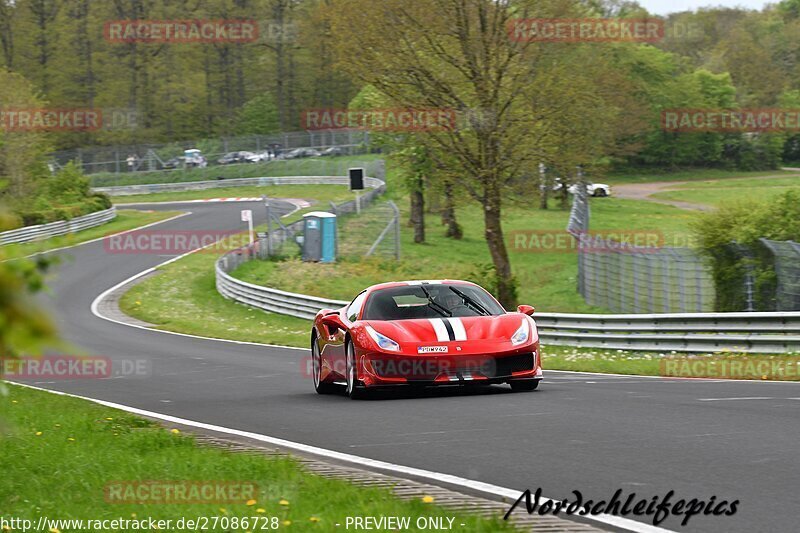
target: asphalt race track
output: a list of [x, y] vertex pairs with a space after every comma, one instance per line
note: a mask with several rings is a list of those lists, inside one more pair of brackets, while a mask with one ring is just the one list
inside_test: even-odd
[[[474, 391], [432, 391], [420, 396], [393, 395], [370, 401], [352, 401], [342, 396], [318, 396], [303, 371], [307, 353], [299, 350], [236, 344], [185, 337], [112, 323], [92, 315], [90, 304], [100, 293], [138, 273], [167, 260], [170, 256], [110, 254], [101, 241], [54, 253], [65, 258], [56, 270], [49, 303], [65, 338], [90, 354], [127, 359], [148, 359], [153, 364], [150, 377], [32, 383], [40, 386], [202, 422], [254, 432], [365, 457], [445, 473], [521, 490], [541, 487], [545, 496], [558, 499], [570, 498], [573, 489], [594, 500], [610, 498], [617, 489], [647, 498], [674, 490], [677, 498], [741, 500], [735, 517], [694, 516], [684, 529], [676, 518], [668, 518], [660, 527], [684, 531], [796, 531], [800, 466], [800, 384], [671, 380], [549, 372], [538, 392], [513, 394], [506, 386]], [[183, 204], [193, 214], [155, 226], [160, 230], [242, 230], [239, 209], [253, 208], [257, 223], [264, 221], [263, 207], [257, 204]]]

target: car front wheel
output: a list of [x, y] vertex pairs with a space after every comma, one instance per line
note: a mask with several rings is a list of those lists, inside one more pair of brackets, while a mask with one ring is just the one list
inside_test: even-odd
[[321, 381], [321, 373], [322, 363], [318, 345], [315, 338], [314, 338], [311, 345], [312, 361], [312, 376], [315, 389], [318, 394], [330, 394], [336, 391], [337, 387], [333, 384], [327, 383]]
[[362, 398], [364, 395], [364, 390], [363, 385], [360, 385], [357, 376], [357, 369], [354, 346], [350, 340], [346, 345], [346, 394], [352, 399]]

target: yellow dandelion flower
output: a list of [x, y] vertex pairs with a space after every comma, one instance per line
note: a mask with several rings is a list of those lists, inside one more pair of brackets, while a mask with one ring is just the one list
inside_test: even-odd
[[11, 531], [11, 530], [10, 526], [6, 525], [3, 525], [2, 528], [3, 531]]
[[57, 428], [59, 428], [62, 426], [59, 424], [55, 424], [56, 429]]
[[284, 520], [282, 523], [282, 525], [287, 526], [291, 525], [291, 520]]
[[316, 517], [317, 516], [313, 516], [309, 518], [309, 521], [316, 523], [320, 521], [320, 518]]
[[13, 403], [15, 404], [19, 402], [16, 400], [12, 400], [12, 404]]
[[42, 431], [38, 431], [34, 434], [37, 436], [41, 436], [43, 433]]
[[106, 417], [105, 419], [108, 421], [112, 421], [115, 420], [111, 417]]
[[131, 513], [131, 517], [133, 518], [137, 518], [138, 514], [137, 516], [137, 513], [133, 512], [135, 513]]
[[136, 300], [135, 305], [141, 305], [141, 301], [137, 301]]
[[68, 439], [67, 440], [71, 442], [74, 442], [76, 439], [72, 437], [68, 437]]
[[431, 496], [427, 495], [422, 498], [422, 502], [425, 503], [430, 503], [434, 502], [434, 498]]
[[170, 433], [177, 434], [175, 435], [180, 434], [180, 430], [173, 428]]
[[266, 512], [267, 511], [263, 508], [260, 508], [256, 509], [256, 511], [257, 513], [262, 514]]
[[252, 499], [251, 499], [246, 502], [247, 507], [248, 506], [252, 506], [256, 504], [257, 502], [256, 500]]
[[50, 528], [49, 531], [51, 533], [60, 533], [60, 530], [54, 527], [52, 528]]
[[227, 510], [225, 508], [221, 508], [220, 507], [219, 512], [225, 515], [227, 515]]
[[290, 505], [289, 504], [289, 501], [285, 500], [286, 499], [282, 499], [279, 501], [279, 505], [286, 506]]

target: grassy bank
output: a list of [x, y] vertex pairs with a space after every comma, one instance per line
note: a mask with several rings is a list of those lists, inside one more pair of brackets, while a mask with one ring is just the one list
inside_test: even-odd
[[[293, 459], [233, 453], [195, 444], [194, 439], [135, 416], [85, 401], [22, 388], [11, 385], [7, 396], [0, 399], [3, 405], [0, 445], [0, 454], [6, 458], [0, 482], [0, 507], [4, 518], [31, 519], [35, 525], [41, 516], [51, 519], [137, 519], [178, 520], [182, 518], [206, 517], [210, 519], [256, 517], [270, 525], [274, 516], [277, 529], [289, 527], [298, 531], [336, 531], [346, 516], [420, 516], [453, 517], [455, 513], [438, 508], [429, 498], [404, 502], [393, 497], [389, 491], [356, 487], [343, 481], [326, 479], [306, 472]], [[173, 504], [155, 503], [108, 503], [105, 490], [109, 484], [144, 481], [254, 484], [257, 488], [252, 499], [234, 503]], [[467, 531], [512, 531], [507, 523], [470, 516], [454, 516]], [[263, 529], [259, 527], [212, 527], [212, 531], [241, 531]], [[78, 529], [47, 524], [43, 531], [69, 531]], [[172, 526], [165, 530], [186, 529]]]
[[24, 256], [64, 247], [71, 246], [119, 232], [136, 228], [175, 216], [179, 212], [166, 212], [127, 210], [117, 210], [117, 216], [114, 220], [102, 225], [75, 233], [34, 242], [15, 245], [7, 247], [7, 256]]
[[377, 160], [380, 156], [365, 154], [365, 155], [287, 160], [279, 160], [261, 163], [248, 163], [188, 169], [164, 170], [150, 172], [116, 173], [96, 173], [88, 176], [92, 187], [103, 187], [129, 185], [167, 183], [177, 183], [225, 179], [265, 177], [346, 175], [348, 166], [357, 163]]
[[700, 203], [719, 206], [725, 203], [741, 201], [765, 201], [778, 196], [789, 190], [800, 188], [800, 174], [792, 176], [778, 176], [767, 179], [744, 178], [740, 179], [715, 180], [711, 179], [679, 185], [673, 190], [656, 193], [653, 197], [661, 199], [694, 203]]
[[[404, 225], [401, 229], [401, 261], [344, 257], [338, 263], [325, 265], [302, 262], [297, 258], [282, 262], [250, 262], [241, 267], [233, 275], [249, 282], [317, 296], [348, 300], [365, 287], [377, 283], [402, 279], [468, 279], [484, 285], [489, 284], [479, 266], [491, 263], [483, 232], [483, 224], [480, 208], [470, 204], [458, 209], [458, 218], [464, 229], [464, 238], [459, 241], [446, 238], [436, 216], [427, 217], [427, 243], [414, 244], [411, 229]], [[576, 291], [577, 263], [576, 252], [567, 246], [573, 241], [565, 232], [569, 214], [566, 210], [553, 209], [544, 211], [520, 205], [511, 205], [504, 210], [504, 224], [512, 267], [519, 284], [520, 301], [528, 303], [545, 312], [602, 312], [606, 310], [587, 305]], [[664, 234], [668, 242], [684, 243], [688, 241], [688, 224], [695, 215], [684, 210], [647, 202], [609, 198], [592, 200], [592, 230], [643, 231]], [[562, 236], [568, 245], [555, 250], [521, 245], [513, 233], [527, 231], [548, 236], [554, 234]], [[346, 240], [349, 226], [358, 222], [353, 219], [341, 222], [340, 233], [342, 241]], [[406, 204], [401, 204], [403, 220], [407, 220]]]
[[613, 184], [646, 183], [650, 182], [683, 181], [724, 180], [746, 177], [779, 176], [788, 176], [794, 172], [781, 170], [741, 171], [718, 169], [683, 169], [674, 171], [654, 169], [630, 169], [613, 172], [606, 177], [596, 180]]
[[309, 346], [310, 322], [286, 316], [266, 313], [234, 303], [225, 299], [216, 291], [214, 269], [216, 254], [201, 251], [161, 268], [159, 274], [134, 287], [124, 295], [120, 302], [120, 308], [129, 315], [156, 325], [162, 329], [184, 333], [242, 341], [305, 347]]

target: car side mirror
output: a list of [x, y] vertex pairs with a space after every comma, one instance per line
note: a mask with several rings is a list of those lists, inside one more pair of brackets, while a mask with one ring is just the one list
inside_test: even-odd
[[535, 313], [535, 309], [533, 306], [525, 305], [519, 305], [517, 309], [519, 311], [518, 312], [531, 316]]
[[322, 317], [321, 322], [332, 334], [339, 330], [345, 330], [344, 326], [340, 316], [337, 312], [333, 312]]

